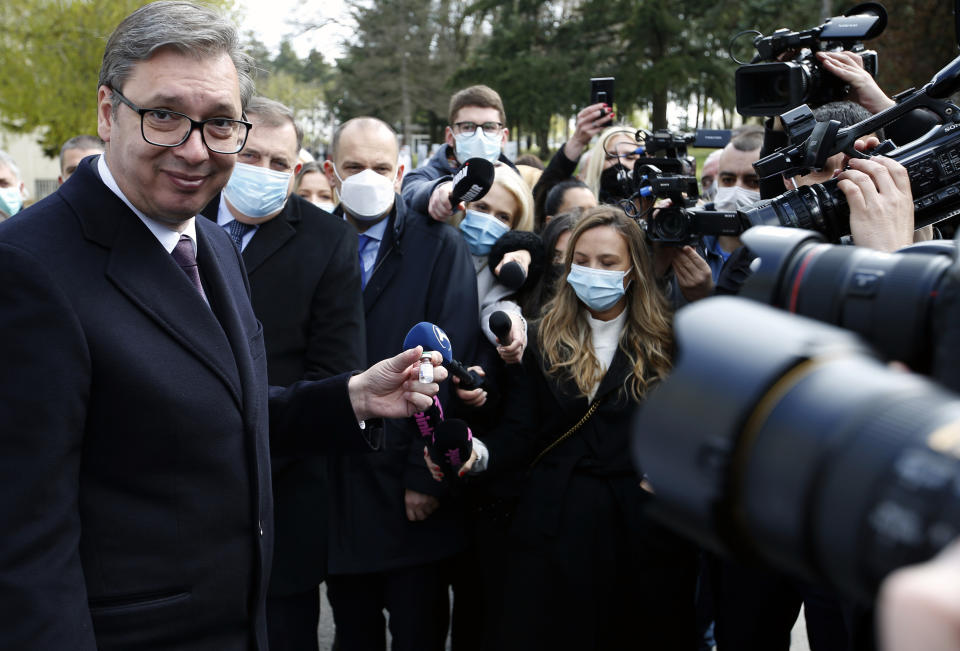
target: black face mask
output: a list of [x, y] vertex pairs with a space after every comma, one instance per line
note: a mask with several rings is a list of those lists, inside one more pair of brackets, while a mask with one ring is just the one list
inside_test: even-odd
[[603, 171], [600, 177], [600, 186], [599, 199], [601, 203], [615, 203], [620, 200], [627, 199], [631, 196], [631, 172], [618, 162], [617, 164]]

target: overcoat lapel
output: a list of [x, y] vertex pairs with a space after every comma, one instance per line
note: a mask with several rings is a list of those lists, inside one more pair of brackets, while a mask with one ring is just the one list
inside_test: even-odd
[[[296, 235], [296, 227], [290, 222], [299, 222], [300, 218], [297, 212], [295, 202], [288, 199], [282, 213], [269, 221], [261, 225], [243, 252], [244, 264], [248, 275], [252, 273], [287, 242]], [[288, 219], [283, 218], [288, 215]]]
[[[108, 259], [105, 275], [134, 306], [149, 316], [156, 324], [201, 361], [226, 385], [237, 404], [241, 406], [240, 381], [233, 353], [223, 330], [210, 308], [192, 285], [188, 277], [135, 214], [103, 184], [94, 168], [97, 158], [92, 157], [79, 167], [75, 174], [92, 177], [63, 189], [64, 199], [73, 207], [87, 238], [109, 249]], [[85, 188], [83, 193], [70, 190]]]

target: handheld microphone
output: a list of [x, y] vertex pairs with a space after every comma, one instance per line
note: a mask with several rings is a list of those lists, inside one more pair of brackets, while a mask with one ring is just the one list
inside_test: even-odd
[[403, 346], [405, 350], [420, 345], [426, 351], [437, 351], [441, 353], [444, 359], [443, 366], [460, 380], [460, 388], [471, 390], [483, 386], [485, 380], [478, 373], [469, 370], [452, 356], [452, 344], [449, 338], [443, 330], [437, 326], [428, 322], [421, 322], [412, 327], [405, 338]]
[[504, 263], [498, 275], [499, 282], [509, 289], [516, 290], [520, 289], [526, 281], [527, 274], [522, 265], [514, 261]]
[[444, 422], [443, 410], [438, 398], [434, 395], [433, 403], [427, 410], [417, 413], [413, 417], [421, 436], [429, 447], [435, 443], [435, 432], [438, 425]]
[[489, 325], [490, 329], [496, 336], [501, 345], [508, 346], [512, 343], [511, 331], [512, 327], [512, 321], [507, 313], [498, 310], [492, 313], [489, 318]]
[[451, 419], [439, 423], [435, 430], [433, 445], [428, 445], [428, 451], [433, 462], [440, 466], [446, 477], [457, 477], [457, 473], [462, 465], [470, 459], [473, 448], [472, 432], [465, 421], [457, 419]]
[[467, 202], [474, 201], [484, 196], [493, 185], [495, 173], [493, 164], [484, 158], [475, 157], [468, 159], [454, 176], [452, 180], [453, 186], [450, 196], [451, 209], [455, 210], [460, 202]]
[[427, 322], [419, 322], [408, 331], [403, 343], [403, 349], [406, 350], [418, 346], [422, 346], [424, 351], [437, 351], [441, 353], [445, 362], [452, 360], [452, 343], [444, 331], [434, 324]]

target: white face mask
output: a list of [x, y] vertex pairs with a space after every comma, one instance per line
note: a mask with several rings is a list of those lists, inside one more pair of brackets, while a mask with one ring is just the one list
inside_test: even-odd
[[720, 211], [732, 211], [741, 210], [752, 206], [761, 200], [759, 191], [746, 189], [740, 186], [734, 186], [730, 187], [717, 187], [714, 203], [715, 210]]
[[335, 208], [335, 204], [331, 202], [313, 202], [313, 205], [329, 213], [333, 212]]
[[340, 201], [346, 212], [359, 221], [376, 221], [392, 208], [395, 197], [394, 185], [390, 179], [370, 169], [366, 169], [344, 180], [340, 176], [334, 164], [334, 171], [341, 184], [339, 192]]

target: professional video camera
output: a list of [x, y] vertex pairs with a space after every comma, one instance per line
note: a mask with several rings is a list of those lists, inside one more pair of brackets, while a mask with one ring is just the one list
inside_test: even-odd
[[[637, 218], [651, 241], [674, 245], [695, 244], [701, 235], [739, 235], [748, 224], [734, 212], [721, 212], [693, 209], [700, 192], [695, 175], [695, 159], [687, 153], [687, 146], [696, 142], [697, 136], [674, 133], [668, 130], [648, 131], [640, 128], [635, 135], [638, 157], [631, 172], [624, 168], [618, 176], [620, 203], [627, 213]], [[670, 199], [671, 205], [654, 209], [654, 202], [659, 199]], [[641, 199], [642, 210], [638, 211], [632, 202], [637, 198]]]
[[[876, 37], [884, 30], [887, 23], [887, 14], [883, 6], [874, 2], [866, 2], [856, 6], [841, 16], [829, 18], [820, 26], [798, 32], [781, 29], [768, 36], [758, 35], [754, 42], [757, 53], [750, 63], [739, 67], [735, 74], [737, 111], [745, 116], [768, 116], [777, 115], [802, 104], [818, 105], [845, 98], [849, 88], [845, 82], [825, 71], [815, 55], [817, 51], [849, 51], [857, 53], [862, 57], [865, 69], [875, 78], [877, 71], [877, 52], [865, 50], [861, 41]], [[791, 61], [777, 61], [782, 54], [796, 52]], [[734, 40], [742, 34], [759, 32], [741, 32]]]
[[[945, 100], [960, 88], [960, 56], [942, 69], [922, 88], [901, 93], [896, 99], [897, 104], [857, 124], [842, 129], [837, 121], [817, 122], [808, 107], [802, 106], [780, 116], [790, 139], [790, 145], [754, 163], [758, 175], [765, 178], [781, 174], [790, 178], [822, 167], [829, 156], [842, 152], [862, 158], [869, 156], [854, 149], [855, 140], [874, 133], [915, 108], [926, 108], [936, 113], [942, 122], [917, 140], [897, 148], [888, 140], [869, 154], [884, 154], [900, 162], [909, 174], [915, 209], [915, 227], [919, 228], [951, 217], [960, 212], [960, 108]], [[849, 207], [835, 179], [823, 183], [790, 190], [774, 199], [764, 201], [740, 214], [751, 224], [775, 224], [817, 230], [834, 242], [849, 233]]]
[[740, 235], [749, 224], [738, 216], [735, 211], [711, 211], [692, 208], [698, 195], [697, 179], [693, 176], [664, 174], [658, 167], [647, 164], [641, 166], [638, 162], [633, 171], [633, 181], [641, 196], [654, 199], [670, 199], [670, 205], [646, 212], [651, 215], [642, 221], [649, 240], [672, 245], [695, 245], [702, 235]]
[[[634, 168], [639, 165], [652, 165], [665, 173], [692, 176], [695, 170], [695, 159], [687, 153], [687, 146], [695, 141], [695, 136], [687, 134], [677, 134], [667, 130], [659, 130], [655, 132], [640, 129], [635, 132], [634, 137], [637, 147], [632, 153], [638, 155]], [[622, 203], [626, 203], [639, 196], [642, 185], [638, 184], [636, 174], [621, 165], [617, 173], [616, 180], [608, 194]], [[625, 207], [631, 215], [632, 208]]]
[[[870, 602], [882, 578], [899, 566], [928, 559], [960, 533], [960, 399], [923, 376], [895, 371], [873, 356], [861, 340], [852, 333], [741, 298], [717, 297], [694, 303], [678, 312], [674, 324], [678, 355], [669, 378], [653, 389], [638, 411], [633, 430], [633, 457], [654, 490], [653, 514], [710, 549], [744, 560], [757, 559], [811, 582], [827, 581], [851, 598]], [[715, 369], [724, 369], [719, 381]]]

